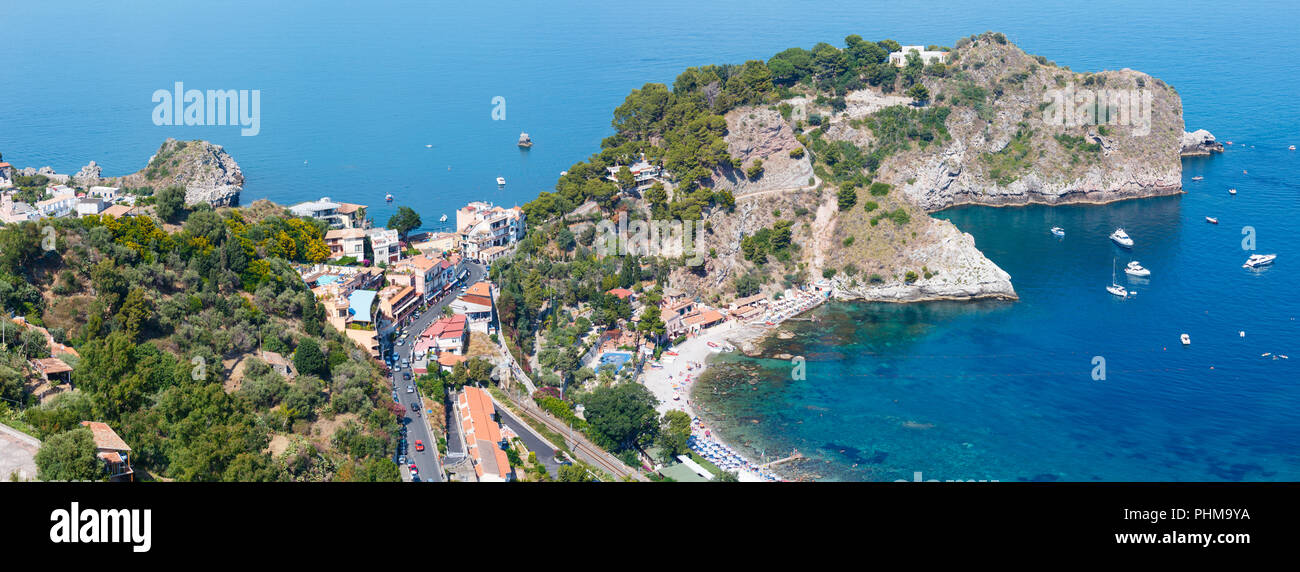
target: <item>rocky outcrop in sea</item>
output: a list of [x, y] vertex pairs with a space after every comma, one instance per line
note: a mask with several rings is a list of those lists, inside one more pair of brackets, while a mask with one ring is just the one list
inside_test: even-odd
[[1184, 157], [1204, 156], [1208, 156], [1214, 153], [1221, 153], [1225, 150], [1222, 143], [1217, 142], [1216, 138], [1208, 130], [1202, 129], [1193, 132], [1184, 132], [1181, 141], [1181, 150], [1180, 155]]

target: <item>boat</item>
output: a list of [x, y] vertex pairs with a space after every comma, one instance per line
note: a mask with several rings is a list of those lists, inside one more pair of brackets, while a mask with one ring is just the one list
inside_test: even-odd
[[1208, 223], [1214, 224], [1218, 224], [1219, 220], [1215, 217], [1206, 216], [1205, 218]]
[[1052, 234], [1058, 237], [1064, 237], [1066, 232], [1060, 227], [1052, 227], [1050, 231]]
[[1186, 346], [1191, 344], [1190, 339], [1190, 338], [1188, 334], [1183, 332], [1180, 336], [1181, 343]]
[[1138, 277], [1145, 277], [1150, 276], [1151, 273], [1149, 269], [1143, 268], [1137, 260], [1128, 262], [1125, 270], [1126, 274]]
[[529, 136], [526, 132], [521, 132], [518, 141], [517, 145], [521, 148], [529, 148], [533, 146], [533, 142]]
[[431, 144], [425, 144], [426, 148], [432, 148], [433, 145]]
[[1203, 180], [1203, 176], [1193, 176], [1191, 180], [1195, 181], [1199, 181]]
[[1296, 146], [1294, 145], [1290, 145], [1288, 148], [1289, 150], [1294, 151], [1296, 150]]
[[1106, 287], [1107, 291], [1114, 295], [1122, 297], [1128, 297], [1128, 291], [1122, 286], [1117, 283], [1115, 270], [1113, 262], [1112, 284]]
[[1262, 266], [1268, 265], [1273, 263], [1277, 256], [1276, 254], [1252, 254], [1243, 265], [1243, 268], [1256, 268]]
[[1230, 195], [1235, 195], [1237, 194], [1237, 190], [1234, 188], [1230, 188], [1228, 191]]
[[1113, 241], [1120, 246], [1127, 248], [1133, 248], [1134, 242], [1122, 228], [1118, 228], [1108, 237]]
[[439, 222], [446, 222], [448, 218], [448, 214], [444, 214], [440, 217]]
[[393, 200], [393, 195], [389, 194], [386, 194], [385, 200], [387, 201], [385, 202], [392, 202]]
[[499, 186], [504, 186], [506, 183], [504, 177], [498, 177], [497, 176], [496, 181]]

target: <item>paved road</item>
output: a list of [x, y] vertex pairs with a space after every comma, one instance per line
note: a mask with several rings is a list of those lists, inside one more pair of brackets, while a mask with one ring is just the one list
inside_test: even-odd
[[558, 469], [561, 459], [556, 459], [555, 448], [542, 439], [530, 426], [523, 422], [506, 407], [494, 399], [496, 411], [500, 413], [500, 422], [503, 427], [508, 427], [513, 430], [530, 450], [536, 453], [538, 461], [542, 463], [552, 477], [558, 476]]
[[[398, 393], [399, 401], [407, 413], [403, 421], [407, 429], [407, 462], [416, 464], [422, 482], [440, 482], [444, 480], [443, 471], [437, 448], [437, 441], [429, 433], [426, 418], [428, 408], [424, 406], [419, 389], [407, 394], [407, 386], [414, 386], [414, 380], [404, 380], [403, 373], [411, 373], [409, 366], [400, 370], [394, 369], [394, 386]], [[411, 334], [403, 345], [383, 348], [386, 355], [395, 349], [398, 357], [411, 361], [415, 337], [434, 321], [443, 316], [443, 307], [453, 301], [458, 293], [456, 289], [441, 298], [434, 300], [426, 310], [421, 311], [418, 319], [412, 320], [399, 331]], [[467, 261], [464, 266], [471, 273], [461, 285], [469, 285], [483, 278], [486, 273], [484, 267]], [[423, 452], [415, 450], [415, 440], [419, 440], [426, 446]], [[459, 447], [459, 436], [449, 435], [449, 448], [454, 440]], [[410, 410], [413, 403], [419, 412]]]

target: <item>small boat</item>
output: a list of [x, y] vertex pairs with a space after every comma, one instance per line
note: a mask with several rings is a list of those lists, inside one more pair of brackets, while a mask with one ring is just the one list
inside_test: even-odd
[[1138, 261], [1130, 261], [1127, 265], [1125, 271], [1128, 275], [1139, 277], [1146, 277], [1151, 275], [1150, 270], [1141, 266]]
[[1049, 230], [1052, 234], [1058, 237], [1064, 237], [1066, 232], [1060, 227], [1053, 227]]
[[444, 214], [440, 217], [439, 222], [446, 222], [448, 218], [448, 214]]
[[1228, 191], [1230, 195], [1235, 195], [1237, 194], [1237, 190], [1234, 188], [1230, 188]]
[[1113, 241], [1120, 246], [1127, 248], [1133, 248], [1134, 242], [1122, 228], [1118, 228], [1108, 237]]
[[1268, 265], [1273, 263], [1277, 256], [1276, 254], [1252, 254], [1243, 265], [1243, 268], [1256, 268], [1262, 266]]
[[426, 144], [425, 147], [428, 148], [432, 148], [433, 145], [431, 144]]
[[393, 200], [393, 195], [389, 194], [386, 194], [385, 200], [387, 201], [385, 202], [392, 202]]
[[1215, 217], [1206, 216], [1205, 218], [1208, 223], [1214, 224], [1218, 224], [1219, 220]]
[[1124, 297], [1128, 297], [1128, 291], [1122, 286], [1117, 283], [1116, 277], [1115, 266], [1113, 261], [1112, 276], [1112, 284], [1106, 287], [1106, 290], [1115, 296]]
[[498, 186], [505, 186], [506, 182], [504, 178], [505, 177], [497, 177], [496, 180]]
[[1190, 339], [1190, 338], [1188, 334], [1183, 332], [1180, 336], [1181, 343], [1186, 346], [1191, 344]]
[[1203, 176], [1193, 176], [1191, 180], [1195, 181], [1199, 181], [1203, 180]]
[[529, 136], [526, 132], [521, 132], [518, 141], [517, 145], [521, 148], [529, 148], [533, 146], [533, 142]]
[[1296, 146], [1294, 145], [1290, 145], [1288, 148], [1289, 150], [1294, 151], [1296, 150]]

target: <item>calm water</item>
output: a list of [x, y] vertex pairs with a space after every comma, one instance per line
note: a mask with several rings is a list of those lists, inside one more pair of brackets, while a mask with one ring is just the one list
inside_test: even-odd
[[[885, 4], [819, 2], [816, 11], [779, 1], [658, 2], [651, 11], [599, 2], [465, 3], [414, 1], [275, 3], [246, 0], [181, 7], [163, 1], [102, 2], [76, 1], [9, 3], [0, 54], [12, 77], [0, 92], [0, 149], [9, 163], [73, 172], [93, 158], [111, 175], [136, 171], [166, 137], [208, 139], [229, 149], [248, 177], [243, 202], [264, 198], [286, 204], [324, 196], [368, 204], [381, 225], [397, 205], [413, 205], [428, 224], [471, 199], [520, 204], [553, 187], [557, 173], [596, 150], [626, 92], [650, 81], [669, 82], [686, 66], [764, 58], [789, 46], [841, 41], [848, 33], [929, 45], [994, 28], [1030, 51], [1082, 71], [1128, 67], [1148, 72], [1178, 87], [1189, 126], [1256, 147], [1185, 163], [1189, 195], [1099, 207], [954, 210], [944, 213], [1011, 275], [1022, 300], [1014, 303], [831, 307], [821, 312], [835, 321], [788, 342], [810, 358], [808, 381], [788, 383], [788, 370], [762, 371], [758, 389], [734, 393], [714, 407], [741, 421], [732, 432], [769, 451], [796, 446], [819, 457], [816, 471], [828, 478], [938, 478], [1185, 479], [1299, 479], [1296, 373], [1289, 362], [1259, 360], [1262, 351], [1289, 352], [1297, 346], [1295, 285], [1296, 156], [1284, 147], [1299, 143], [1300, 107], [1292, 103], [1300, 85], [1294, 58], [1260, 58], [1259, 53], [1296, 54], [1300, 8], [1290, 1], [1224, 8], [1220, 2], [1088, 3], [1046, 11], [1036, 2]], [[242, 138], [237, 127], [159, 127], [151, 123], [152, 93], [181, 81], [190, 89], [261, 89], [261, 134]], [[1138, 243], [1133, 254], [1155, 273], [1134, 299], [1115, 302], [1103, 291], [1116, 253], [1103, 236], [1122, 223]], [[1276, 267], [1257, 274], [1242, 272], [1241, 227], [1256, 227], [1260, 249], [1283, 255]], [[1108, 380], [1092, 382], [1090, 359], [1107, 358]], [[43, 22], [92, 34], [54, 39]], [[524, 153], [514, 146], [519, 131], [528, 131], [538, 144]], [[495, 96], [506, 98], [506, 120], [491, 120]], [[1068, 229], [1064, 242], [1046, 234], [1052, 224]], [[1192, 348], [1177, 347], [1177, 334], [1191, 333]], [[1217, 228], [1202, 222], [1206, 213], [1221, 217]]]

